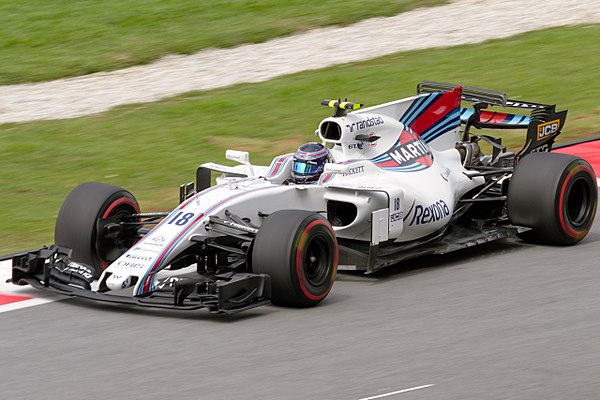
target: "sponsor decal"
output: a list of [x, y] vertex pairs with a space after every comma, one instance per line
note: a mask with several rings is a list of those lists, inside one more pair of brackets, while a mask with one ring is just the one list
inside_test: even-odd
[[158, 250], [150, 249], [139, 246], [137, 246], [133, 248], [135, 249], [133, 250], [137, 251], [141, 251], [155, 253], [160, 253], [160, 251]]
[[151, 261], [153, 258], [154, 257], [138, 255], [134, 254], [126, 254], [125, 258], [129, 258], [142, 261]]
[[161, 234], [160, 236], [154, 237], [152, 240], [153, 242], [158, 243], [162, 243], [166, 240], [165, 239]]
[[433, 162], [433, 157], [428, 147], [424, 141], [413, 132], [408, 130], [403, 130], [394, 146], [386, 152], [378, 156], [371, 160], [380, 168], [397, 172], [410, 172], [423, 170], [431, 166]]
[[517, 102], [511, 101], [507, 101], [507, 105], [511, 106], [510, 107], [529, 108], [537, 109], [544, 108], [544, 107], [545, 106], [528, 103]]
[[367, 128], [369, 128], [383, 124], [384, 122], [383, 118], [379, 116], [375, 117], [371, 117], [358, 121], [354, 122], [351, 124], [346, 124], [346, 127], [350, 130], [351, 134], [355, 130], [361, 130]]
[[389, 153], [392, 159], [396, 161], [400, 166], [409, 162], [423, 157], [429, 155], [429, 152], [425, 144], [418, 138], [410, 142], [397, 146], [394, 150]]
[[117, 263], [118, 266], [124, 268], [137, 270], [142, 269], [146, 266], [142, 263], [132, 262], [122, 260]]
[[399, 212], [390, 214], [390, 223], [397, 222], [397, 221], [401, 221], [403, 218], [403, 212], [401, 211]]
[[559, 131], [560, 125], [560, 119], [549, 121], [542, 124], [538, 125], [537, 130], [537, 136], [538, 140], [542, 140], [546, 138], [550, 137]]
[[357, 186], [358, 189], [375, 190], [384, 190], [384, 188], [380, 186], [370, 185], [361, 185]]
[[[329, 181], [335, 177], [336, 175], [347, 176], [364, 173], [365, 170], [363, 165], [355, 167], [349, 168], [347, 173], [340, 174], [336, 173], [326, 173], [321, 175], [319, 182], [321, 184], [325, 183]], [[364, 187], [359, 187], [362, 188]]]
[[165, 243], [163, 242], [158, 243], [150, 241], [147, 241], [143, 243], [144, 246], [148, 246], [162, 248], [165, 246]]
[[357, 142], [359, 143], [353, 143], [348, 145], [348, 149], [357, 149], [362, 150], [363, 148], [363, 143], [361, 142]]
[[92, 269], [88, 267], [78, 263], [71, 261], [64, 267], [55, 266], [55, 268], [62, 273], [67, 274], [75, 274], [89, 282], [93, 281], [93, 273]]
[[121, 287], [122, 288], [124, 289], [125, 288], [129, 287], [130, 285], [131, 280], [129, 276], [127, 279], [122, 282]]
[[360, 166], [352, 168], [349, 169], [347, 174], [344, 175], [350, 175], [359, 174], [364, 172], [364, 166]]
[[162, 280], [156, 285], [156, 289], [158, 290], [165, 289], [172, 289], [175, 285], [178, 282], [185, 279], [185, 278], [173, 276], [174, 277], [169, 277]]
[[228, 220], [224, 220], [223, 223], [230, 227], [238, 229], [242, 231], [249, 232], [257, 233], [258, 229], [237, 223], [233, 221]]
[[109, 289], [114, 290], [120, 289], [124, 289], [130, 286], [132, 281], [130, 276], [125, 277], [124, 275], [111, 274], [106, 281], [106, 284]]
[[550, 148], [549, 144], [547, 143], [535, 148], [530, 151], [530, 153], [543, 152], [548, 152]]
[[448, 181], [449, 176], [451, 172], [452, 171], [448, 168], [445, 168], [441, 173], [441, 177], [446, 181]]
[[421, 225], [430, 223], [438, 221], [447, 217], [451, 214], [448, 206], [446, 202], [440, 199], [434, 203], [428, 206], [416, 205], [414, 209], [414, 213], [411, 221], [409, 224], [410, 226], [415, 225]]

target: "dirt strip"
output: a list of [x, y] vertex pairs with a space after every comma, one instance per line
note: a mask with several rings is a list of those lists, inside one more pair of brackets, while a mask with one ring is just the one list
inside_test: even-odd
[[507, 37], [523, 32], [564, 25], [600, 22], [600, 0], [547, 0], [543, 2], [528, 0], [459, 0], [448, 5], [432, 8], [422, 8], [391, 17], [370, 19], [345, 27], [333, 27], [314, 30], [257, 44], [250, 44], [228, 49], [208, 49], [189, 56], [171, 55], [151, 64], [110, 72], [33, 84], [24, 84], [0, 87], [0, 123], [70, 118], [102, 112], [117, 105], [150, 102], [195, 90], [207, 90], [247, 82], [260, 82], [279, 76], [307, 70], [319, 69], [338, 64], [366, 60], [392, 53], [411, 50], [482, 42], [490, 39]]

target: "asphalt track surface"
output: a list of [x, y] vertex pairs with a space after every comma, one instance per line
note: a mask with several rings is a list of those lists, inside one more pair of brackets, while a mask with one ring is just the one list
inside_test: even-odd
[[201, 311], [194, 312], [149, 310], [70, 299], [0, 314], [0, 342], [2, 354], [1, 399], [216, 399], [413, 399], [595, 399], [600, 391], [600, 267], [600, 225], [598, 218], [588, 237], [577, 246], [565, 247], [534, 246], [517, 241], [498, 242], [445, 256], [427, 257], [368, 276], [341, 273], [327, 301], [313, 309], [290, 309], [267, 306], [232, 316], [214, 316]]

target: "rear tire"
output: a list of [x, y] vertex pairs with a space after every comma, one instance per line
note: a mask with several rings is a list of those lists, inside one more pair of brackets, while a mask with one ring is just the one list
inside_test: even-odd
[[57, 217], [55, 228], [55, 243], [72, 249], [71, 258], [75, 261], [84, 263], [92, 267], [95, 271], [96, 278], [100, 276], [101, 272], [135, 243], [137, 238], [132, 236], [128, 237], [122, 234], [115, 238], [106, 238], [99, 235], [97, 223], [99, 219], [119, 215], [129, 215], [140, 212], [139, 206], [134, 196], [129, 192], [117, 186], [89, 181], [78, 186], [71, 191], [63, 203]]
[[524, 240], [537, 243], [561, 245], [572, 245], [583, 239], [590, 230], [596, 213], [598, 192], [596, 177], [590, 165], [583, 159], [570, 155], [554, 153], [533, 153], [524, 157], [517, 166], [509, 183], [507, 205], [509, 218], [513, 224], [533, 228], [519, 236]]
[[337, 240], [334, 232], [327, 219], [318, 214], [300, 210], [282, 210], [272, 214], [264, 221], [254, 241], [252, 253], [252, 270], [256, 273], [265, 273], [271, 277], [272, 291], [272, 300], [273, 304], [297, 307], [313, 306], [323, 301], [332, 288], [336, 276], [338, 256]]

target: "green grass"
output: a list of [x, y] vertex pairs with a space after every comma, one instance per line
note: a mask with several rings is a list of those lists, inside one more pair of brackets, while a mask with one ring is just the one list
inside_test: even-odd
[[192, 93], [153, 104], [124, 106], [103, 114], [79, 119], [0, 125], [0, 234], [0, 254], [51, 243], [55, 216], [64, 197], [76, 184], [87, 181], [101, 181], [122, 186], [132, 191], [140, 201], [144, 210], [168, 209], [176, 205], [179, 184], [193, 180], [196, 166], [207, 161], [224, 162], [224, 150], [228, 148], [251, 151], [251, 160], [256, 163], [268, 163], [274, 155], [292, 151], [300, 143], [316, 139], [313, 133], [321, 119], [329, 115], [331, 110], [319, 106], [320, 100], [339, 96], [372, 105], [415, 94], [415, 84], [422, 79], [452, 82], [506, 91], [511, 98], [558, 104], [558, 109], [570, 109], [562, 141], [600, 134], [600, 68], [600, 54], [597, 50], [600, 39], [600, 25], [554, 29], [526, 34], [510, 39], [469, 46], [402, 53], [370, 61], [285, 77], [258, 84], [247, 84], [214, 91]]
[[189, 54], [208, 47], [228, 47], [243, 43], [260, 42], [274, 37], [332, 24], [347, 24], [375, 16], [390, 16], [416, 7], [442, 4], [448, 0], [306, 0], [212, 0], [208, 1], [186, 0], [1, 0], [0, 5], [0, 84], [45, 80], [111, 70], [152, 61], [166, 54]]

